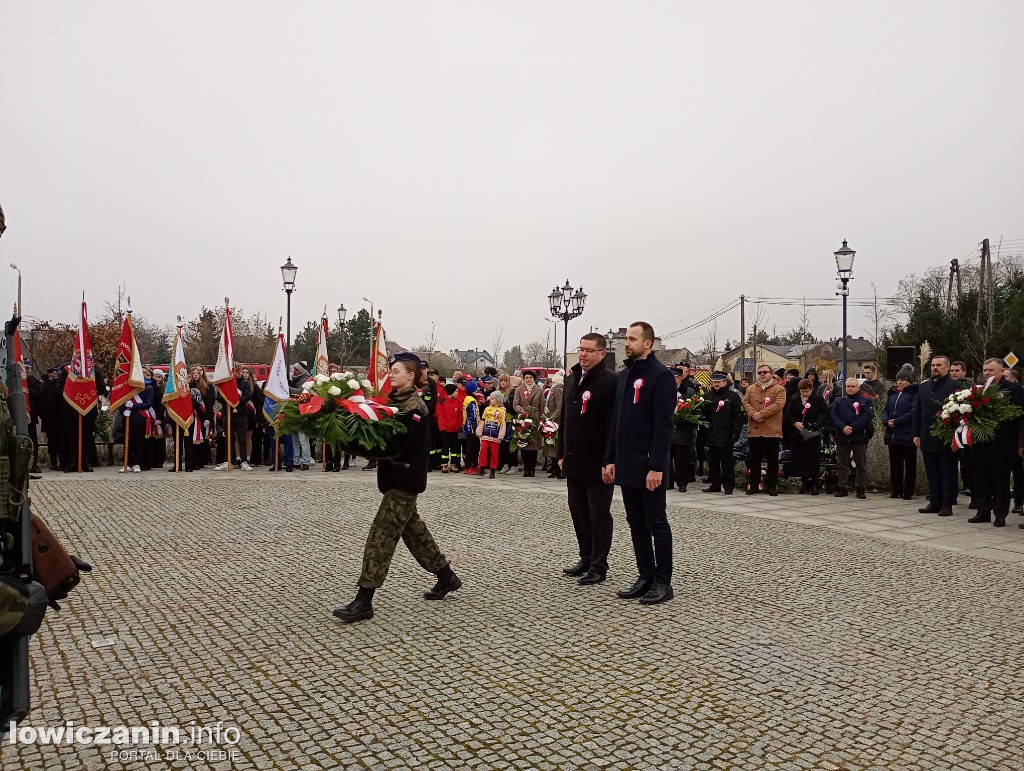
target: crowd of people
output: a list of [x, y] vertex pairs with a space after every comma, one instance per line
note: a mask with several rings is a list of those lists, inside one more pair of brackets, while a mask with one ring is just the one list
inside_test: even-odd
[[[398, 354], [388, 375], [395, 390], [388, 396], [410, 428], [397, 457], [368, 461], [362, 468], [376, 470], [383, 499], [369, 537], [357, 597], [334, 614], [346, 622], [373, 618], [372, 596], [383, 583], [398, 539], [404, 540], [419, 562], [439, 579], [424, 598], [439, 600], [462, 585], [416, 511], [416, 499], [431, 471], [494, 477], [499, 473], [536, 477], [538, 469], [566, 482], [568, 503], [580, 559], [562, 570], [584, 587], [605, 581], [612, 536], [611, 503], [614, 486], [620, 486], [637, 567], [638, 578], [617, 595], [649, 606], [672, 599], [672, 536], [665, 509], [667, 489], [684, 492], [701, 475], [705, 493], [778, 495], [781, 472], [800, 482], [799, 494], [821, 494], [824, 458], [833, 456], [837, 474], [833, 495], [866, 498], [869, 485], [867, 447], [876, 430], [882, 430], [890, 461], [890, 498], [913, 500], [920, 452], [929, 491], [922, 512], [951, 517], [962, 482], [974, 513], [967, 521], [1005, 526], [1009, 512], [1024, 513], [1024, 426], [1020, 417], [1001, 422], [992, 440], [956, 450], [932, 428], [948, 396], [974, 386], [963, 363], [938, 354], [929, 363], [931, 377], [918, 384], [913, 366], [902, 367], [891, 386], [880, 378], [875, 364], [864, 366], [865, 379], [823, 384], [815, 370], [774, 370], [759, 362], [750, 381], [715, 370], [707, 387], [695, 380], [688, 361], [667, 367], [652, 355], [653, 328], [639, 321], [627, 329], [625, 366], [617, 374], [605, 366], [606, 338], [593, 332], [580, 339], [578, 364], [544, 379], [532, 369], [514, 375], [489, 369], [475, 375], [459, 372], [446, 379], [411, 353]], [[269, 401], [249, 369], [239, 364], [234, 371], [239, 403], [229, 406], [198, 365], [189, 372], [195, 421], [189, 431], [173, 430], [162, 403], [163, 373], [145, 368], [143, 390], [115, 411], [111, 439], [127, 444], [124, 470], [132, 473], [167, 467], [188, 472], [212, 464], [217, 471], [229, 468], [336, 472], [356, 466], [352, 459], [302, 434], [275, 435]], [[33, 429], [40, 422], [48, 440], [51, 468], [74, 472], [79, 462], [78, 414], [64, 408], [62, 370], [55, 367], [45, 381], [29, 376]], [[997, 387], [1009, 403], [1024, 408], [1024, 391], [1001, 359], [986, 359], [980, 376], [984, 387]], [[291, 367], [289, 392], [298, 395], [311, 375], [304, 361]], [[677, 419], [682, 405], [696, 405], [697, 420]], [[97, 462], [93, 443], [86, 443], [84, 472]], [[96, 372], [101, 394], [105, 389], [102, 373]], [[738, 485], [737, 464], [746, 478]]]
[[[869, 485], [867, 447], [876, 430], [882, 430], [890, 461], [890, 498], [914, 499], [919, 453], [928, 482], [927, 503], [920, 511], [950, 517], [961, 487], [975, 513], [968, 521], [1004, 526], [1009, 512], [1024, 513], [1024, 463], [1019, 419], [1004, 424], [993, 441], [954, 451], [930, 430], [944, 399], [956, 390], [974, 385], [963, 362], [940, 355], [930, 361], [931, 377], [919, 384], [912, 366], [902, 368], [891, 386], [880, 378], [875, 364], [864, 365], [864, 379], [837, 384], [821, 381], [816, 370], [778, 369], [759, 363], [752, 380], [714, 371], [709, 388], [696, 381], [689, 361], [672, 365], [678, 399], [702, 398], [706, 427], [683, 421], [673, 425], [670, 456], [672, 486], [684, 493], [700, 477], [707, 485], [703, 492], [732, 494], [737, 486], [737, 460], [747, 467], [741, 485], [746, 494], [777, 495], [780, 471], [800, 483], [800, 494], [819, 495], [823, 489], [823, 458], [834, 454], [836, 474], [833, 495], [866, 498]], [[250, 369], [238, 364], [235, 372], [240, 401], [229, 407], [200, 365], [190, 369], [195, 422], [190, 430], [176, 430], [163, 405], [164, 373], [145, 367], [145, 388], [113, 414], [109, 434], [114, 444], [128, 443], [124, 471], [216, 469], [306, 471], [313, 469], [336, 472], [358, 467], [355, 460], [303, 434], [275, 437], [261, 387]], [[448, 379], [432, 368], [420, 393], [427, 409], [430, 443], [428, 471], [495, 477], [499, 474], [561, 478], [557, 434], [544, 435], [540, 423], [563, 424], [565, 372], [545, 377], [530, 369], [514, 375], [489, 368], [476, 375], [457, 371]], [[42, 428], [52, 471], [90, 471], [98, 461], [95, 444], [86, 440], [79, 455], [79, 415], [62, 397], [66, 369], [54, 367], [43, 380], [30, 373], [31, 433], [38, 445]], [[1013, 404], [1024, 405], [1024, 394], [1013, 371], [997, 358], [984, 363], [982, 379], [995, 383]], [[536, 423], [528, 441], [513, 441], [515, 417], [528, 413]], [[310, 376], [306, 361], [291, 366], [290, 393], [297, 395]], [[93, 410], [80, 423], [84, 438], [93, 435], [98, 412]], [[96, 369], [98, 392], [107, 391], [103, 373]], [[378, 463], [371, 458], [361, 468], [373, 471]], [[229, 410], [231, 419], [231, 448], [227, 447]]]

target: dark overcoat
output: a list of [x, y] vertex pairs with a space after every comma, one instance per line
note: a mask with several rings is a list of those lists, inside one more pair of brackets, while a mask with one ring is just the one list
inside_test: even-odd
[[673, 427], [673, 418], [677, 402], [675, 376], [650, 353], [645, 359], [627, 360], [624, 370], [619, 373], [616, 388], [615, 409], [605, 451], [605, 464], [615, 464], [615, 483], [623, 487], [645, 489], [647, 476], [650, 471], [663, 473], [662, 486], [667, 487]]
[[580, 383], [581, 368], [579, 364], [571, 368], [564, 384], [559, 423], [557, 457], [564, 461], [563, 473], [568, 478], [591, 482], [600, 481], [604, 454], [614, 409], [617, 378], [614, 372], [602, 363], [591, 369]]

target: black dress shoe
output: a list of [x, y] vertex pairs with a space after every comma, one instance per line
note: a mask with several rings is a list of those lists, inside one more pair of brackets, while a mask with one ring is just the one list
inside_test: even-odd
[[717, 485], [712, 485], [708, 487], [701, 490], [704, 493], [717, 493], [722, 492], [722, 488]]
[[928, 504], [928, 505], [922, 508], [918, 509], [919, 513], [927, 514], [938, 513], [941, 507], [931, 503]]
[[654, 582], [638, 578], [632, 586], [617, 591], [617, 596], [622, 599], [637, 599], [647, 594], [651, 589]]
[[732, 495], [734, 492], [734, 488], [728, 487], [723, 490], [723, 491], [725, 495]]
[[680, 485], [678, 488], [679, 492], [683, 493], [687, 492], [687, 485]]
[[856, 498], [862, 500], [866, 500], [866, 495], [864, 487], [857, 487], [856, 490]]
[[768, 496], [772, 497], [776, 497], [778, 496], [778, 492], [776, 488], [771, 488], [766, 491]]
[[952, 509], [948, 507], [939, 509], [938, 516], [945, 517], [953, 516]]
[[439, 600], [443, 599], [445, 595], [451, 592], [456, 591], [462, 587], [462, 582], [455, 573], [451, 571], [450, 567], [446, 567], [437, 573], [438, 580], [434, 587], [423, 594], [425, 600]]
[[755, 495], [759, 494], [759, 490], [757, 488], [753, 487], [748, 487], [745, 493], [747, 495]]
[[591, 570], [589, 570], [578, 579], [577, 583], [582, 586], [596, 585], [605, 581], [606, 577], [605, 575]]
[[894, 491], [890, 493], [889, 498], [892, 499], [898, 499], [902, 497], [902, 493], [895, 491]]
[[912, 500], [913, 498], [913, 494], [911, 493], [905, 493], [901, 496], [903, 500]]
[[563, 568], [562, 571], [566, 576], [576, 577], [584, 575], [585, 573], [589, 572], [589, 565], [581, 560], [574, 564]]
[[640, 604], [650, 605], [657, 604], [670, 600], [674, 597], [674, 593], [670, 584], [659, 583], [655, 583], [649, 591], [640, 598]]
[[967, 520], [967, 522], [972, 524], [985, 523], [991, 523], [991, 518], [990, 514], [983, 514], [979, 513], [972, 517]]
[[993, 526], [998, 527], [1005, 527], [1006, 523], [1005, 517], [995, 517], [993, 522]]
[[1011, 512], [1017, 514], [1024, 514], [1024, 506], [1020, 505], [1016, 505], [1012, 508]]

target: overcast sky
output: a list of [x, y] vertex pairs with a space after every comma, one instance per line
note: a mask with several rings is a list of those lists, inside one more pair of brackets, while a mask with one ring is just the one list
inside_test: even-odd
[[[479, 2], [18, 2], [3, 0], [0, 21], [0, 198], [10, 227], [0, 243], [0, 260], [21, 266], [28, 316], [74, 321], [82, 289], [97, 311], [123, 281], [138, 312], [161, 324], [229, 298], [245, 311], [285, 312], [279, 267], [289, 254], [299, 267], [292, 328], [342, 303], [353, 313], [368, 296], [383, 312], [389, 337], [408, 347], [423, 343], [434, 321], [439, 349], [490, 347], [498, 327], [507, 346], [543, 338], [550, 288], [568, 279], [589, 294], [585, 314], [570, 325], [570, 337], [644, 318], [667, 334], [730, 304], [736, 297], [832, 297], [835, 287], [834, 251], [845, 237], [858, 252], [852, 295], [892, 294], [900, 277], [969, 254], [983, 237], [1024, 239], [1024, 43], [1024, 2], [1000, 2]], [[814, 309], [818, 335], [839, 335], [840, 310]], [[764, 306], [765, 320], [782, 331], [797, 320], [792, 307]], [[738, 309], [720, 318], [720, 338], [739, 338]], [[704, 329], [666, 339], [666, 345], [698, 347]], [[868, 321], [860, 307], [851, 312], [851, 333], [864, 334]], [[13, 301], [15, 272], [5, 267], [3, 287]]]

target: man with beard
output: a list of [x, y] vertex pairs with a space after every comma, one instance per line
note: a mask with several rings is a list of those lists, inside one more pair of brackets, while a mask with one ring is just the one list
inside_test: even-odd
[[677, 403], [675, 379], [669, 369], [651, 354], [655, 337], [653, 327], [645, 322], [635, 322], [628, 327], [625, 341], [626, 367], [618, 376], [613, 417], [606, 447], [602, 477], [606, 484], [617, 483], [621, 488], [639, 575], [633, 585], [617, 592], [621, 599], [638, 599], [645, 605], [660, 603], [672, 599], [672, 535], [666, 512], [666, 491], [670, 481], [669, 464], [674, 411]]
[[928, 483], [928, 505], [920, 509], [918, 513], [935, 513], [941, 516], [953, 516], [952, 507], [957, 501], [957, 461], [952, 449], [940, 438], [932, 434], [931, 427], [946, 398], [961, 387], [961, 382], [953, 379], [949, 376], [950, 360], [946, 355], [935, 355], [931, 362], [931, 377], [920, 385], [913, 413], [913, 439], [915, 446], [921, 449]]

